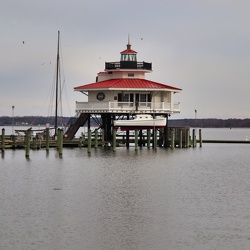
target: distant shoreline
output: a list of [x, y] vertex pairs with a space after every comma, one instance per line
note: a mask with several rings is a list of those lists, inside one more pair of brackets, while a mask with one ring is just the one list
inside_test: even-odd
[[[208, 118], [206, 119], [169, 119], [168, 124], [169, 127], [189, 127], [210, 128], [250, 128], [250, 118], [242, 119], [237, 119], [233, 118], [227, 119]], [[32, 116], [14, 117], [2, 116], [0, 119], [0, 126], [13, 126], [13, 121], [15, 126], [46, 126], [46, 124], [50, 124], [52, 127], [54, 123], [54, 117]], [[59, 117], [59, 123], [67, 126], [74, 123], [76, 119], [75, 117]]]

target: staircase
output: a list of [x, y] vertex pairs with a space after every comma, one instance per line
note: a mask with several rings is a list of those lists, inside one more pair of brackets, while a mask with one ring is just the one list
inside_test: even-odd
[[79, 117], [74, 124], [71, 124], [65, 134], [65, 140], [67, 140], [68, 141], [73, 139], [79, 128], [85, 124], [89, 117], [89, 114], [82, 113]]

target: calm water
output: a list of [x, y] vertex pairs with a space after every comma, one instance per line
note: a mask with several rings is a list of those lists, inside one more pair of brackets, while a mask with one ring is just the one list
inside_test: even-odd
[[[133, 146], [129, 150], [119, 147], [115, 153], [110, 149], [93, 149], [91, 155], [87, 154], [87, 148], [63, 149], [63, 158], [59, 158], [56, 149], [51, 149], [47, 155], [45, 150], [31, 151], [30, 160], [26, 160], [24, 150], [7, 150], [0, 154], [0, 249], [27, 250], [32, 249], [59, 250], [63, 249], [76, 250], [88, 249], [93, 250], [130, 250], [134, 249], [147, 250], [203, 249], [220, 250], [250, 249], [250, 144], [203, 144], [203, 148], [176, 149], [172, 150], [159, 148], [155, 151], [144, 148], [135, 153]], [[249, 130], [233, 130], [237, 139], [244, 139], [249, 134]]]

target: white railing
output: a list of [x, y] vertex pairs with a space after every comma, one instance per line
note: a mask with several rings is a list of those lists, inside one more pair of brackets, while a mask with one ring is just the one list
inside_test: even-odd
[[111, 102], [98, 101], [94, 102], [76, 102], [76, 112], [114, 112], [112, 113], [119, 112], [123, 113], [138, 112], [144, 112], [175, 113], [179, 113], [180, 111], [180, 103], [174, 103], [171, 108], [171, 103], [159, 102], [140, 102], [137, 106], [135, 103], [131, 102]]

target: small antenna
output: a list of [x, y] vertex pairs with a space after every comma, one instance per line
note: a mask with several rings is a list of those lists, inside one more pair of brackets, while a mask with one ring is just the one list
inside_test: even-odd
[[130, 39], [130, 35], [128, 33], [128, 40], [127, 49], [130, 50], [131, 48]]

